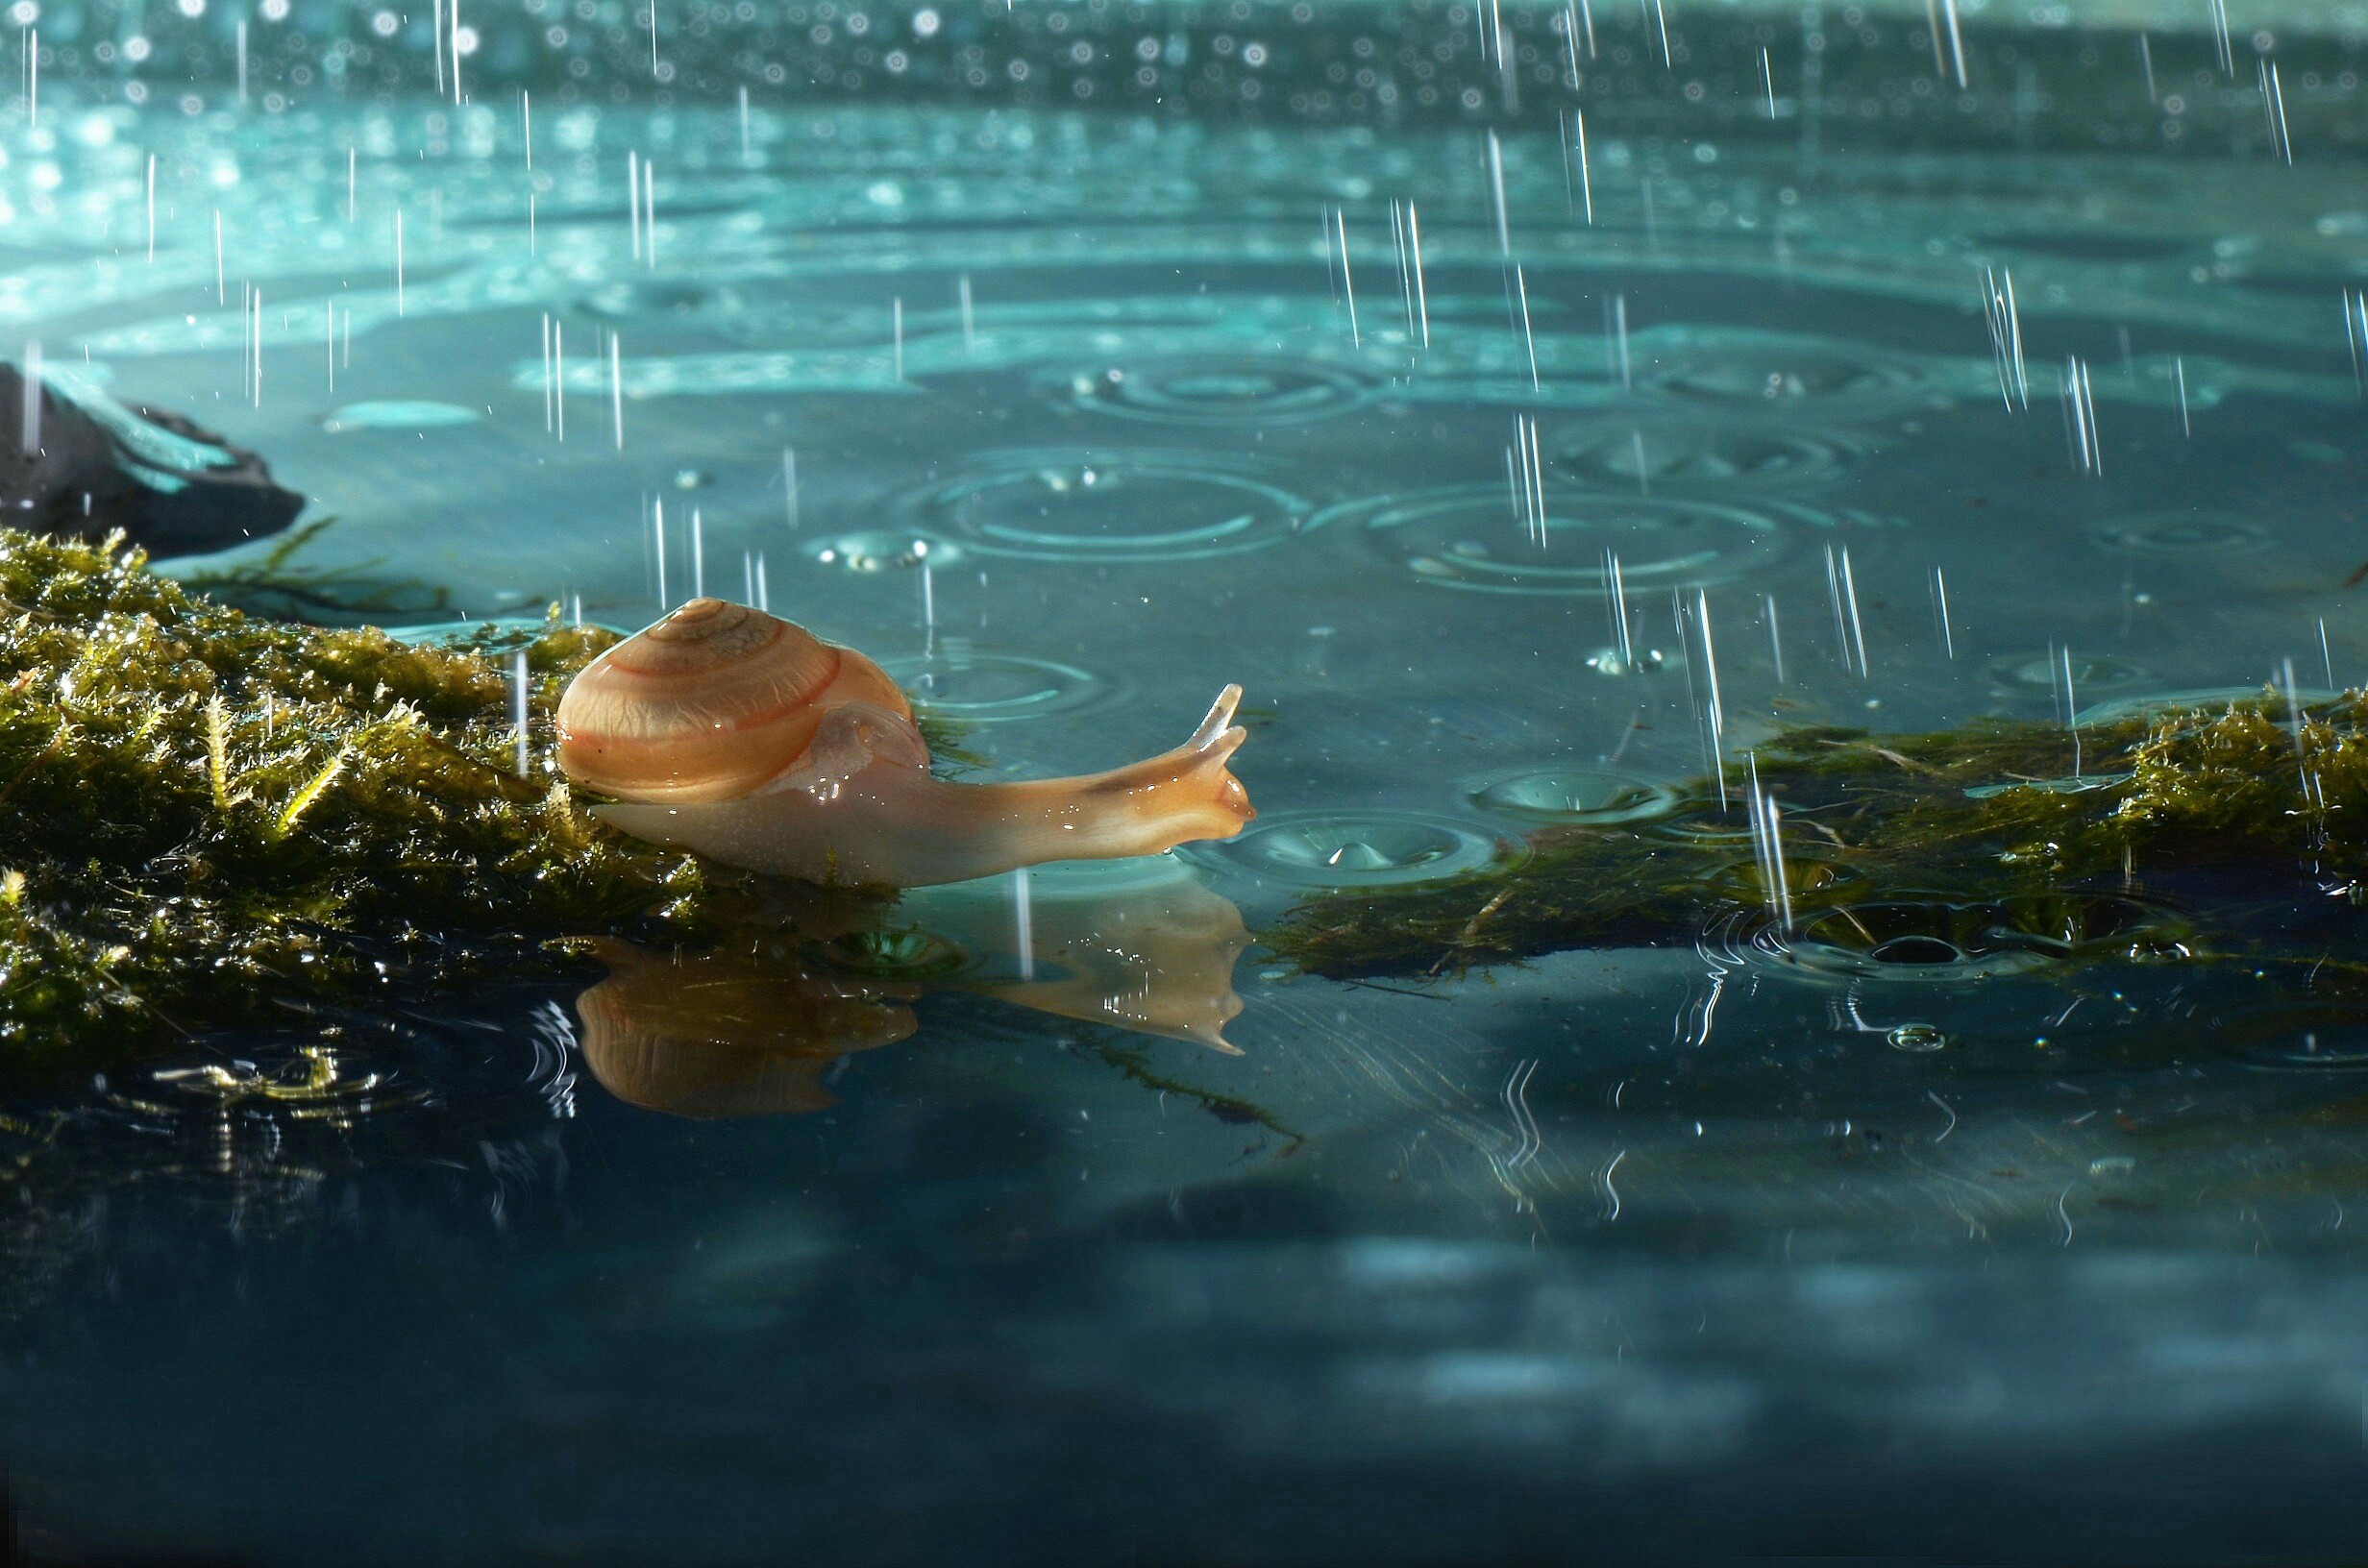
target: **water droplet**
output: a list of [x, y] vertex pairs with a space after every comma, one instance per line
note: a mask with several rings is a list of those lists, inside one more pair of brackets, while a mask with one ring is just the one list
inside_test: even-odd
[[962, 551], [950, 543], [918, 532], [906, 530], [874, 529], [847, 533], [825, 539], [810, 547], [811, 557], [819, 564], [863, 574], [918, 567], [925, 559], [937, 568], [960, 559]]
[[1527, 769], [1492, 776], [1468, 786], [1468, 798], [1484, 811], [1534, 821], [1606, 824], [1645, 821], [1669, 814], [1680, 802], [1679, 793], [1667, 785], [1605, 769], [1574, 766]]
[[1665, 662], [1663, 654], [1657, 649], [1640, 649], [1635, 652], [1633, 662], [1621, 658], [1618, 649], [1607, 648], [1596, 650], [1586, 659], [1587, 666], [1603, 675], [1647, 674], [1659, 670]]
[[1928, 370], [1911, 358], [1885, 355], [1841, 341], [1760, 333], [1725, 332], [1709, 338], [1702, 346], [1662, 355], [1671, 368], [1648, 379], [1646, 383], [1668, 395], [1694, 402], [1734, 406], [1887, 407], [1939, 393]]

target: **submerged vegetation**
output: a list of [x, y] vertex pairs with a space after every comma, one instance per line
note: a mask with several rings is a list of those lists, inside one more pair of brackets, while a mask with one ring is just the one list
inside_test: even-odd
[[193, 572], [180, 578], [186, 587], [214, 600], [264, 616], [322, 624], [341, 624], [376, 617], [401, 616], [412, 620], [453, 613], [448, 592], [385, 576], [382, 558], [338, 567], [316, 566], [297, 559], [338, 520], [326, 515], [296, 526], [271, 544], [259, 558]]
[[[2172, 708], [2066, 732], [2056, 724], [1994, 722], [1927, 735], [1877, 737], [1838, 728], [1796, 730], [1756, 753], [1757, 782], [1780, 810], [1781, 894], [1734, 776], [1723, 806], [1713, 784], [1697, 780], [1677, 811], [1656, 822], [1548, 829], [1532, 840], [1526, 859], [1452, 881], [1320, 897], [1294, 911], [1262, 940], [1303, 972], [1338, 978], [1445, 975], [1577, 948], [1695, 942], [1724, 915], [1773, 935], [1788, 893], [1793, 935], [1898, 963], [1926, 962], [1986, 943], [2100, 958], [2182, 959], [2259, 952], [2256, 921], [2235, 920], [2235, 903], [2258, 904], [2265, 878], [2282, 888], [2272, 904], [2334, 893], [2356, 900], [2368, 858], [2368, 697], [2356, 692], [2289, 719], [2274, 694], [2210, 710]], [[2149, 890], [2175, 882], [2181, 896], [2156, 904]]]

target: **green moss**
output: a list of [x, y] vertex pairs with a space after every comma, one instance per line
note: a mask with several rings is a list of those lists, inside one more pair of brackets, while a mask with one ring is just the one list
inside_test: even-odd
[[196, 1029], [308, 996], [351, 996], [487, 964], [530, 964], [543, 936], [640, 927], [695, 934], [721, 902], [713, 875], [687, 857], [642, 846], [591, 821], [551, 770], [549, 714], [567, 679], [615, 635], [553, 623], [529, 641], [530, 776], [517, 777], [507, 662], [479, 649], [407, 646], [373, 629], [321, 629], [257, 621], [148, 573], [136, 551], [52, 543], [0, 531], [0, 1043], [51, 1051]]
[[[1949, 732], [1879, 738], [1833, 728], [1795, 731], [1757, 754], [1759, 778], [1781, 809], [1797, 922], [1887, 900], [1981, 901], [2048, 940], [2122, 945], [2128, 931], [2080, 895], [2206, 864], [2250, 864], [2289, 874], [2306, 855], [2324, 872], [2368, 872], [2368, 741], [2358, 733], [2364, 698], [2355, 692], [2291, 726], [2271, 717], [2273, 696], [2216, 713], [2179, 711], [2084, 730], [2079, 737], [2083, 788], [2064, 787], [2075, 767], [2073, 738], [2056, 725], [1986, 722]], [[1336, 977], [1446, 974], [1581, 947], [1690, 942], [1725, 908], [1759, 905], [1764, 895], [1739, 802], [1719, 811], [1712, 785], [1695, 780], [1688, 807], [1671, 820], [1631, 827], [1553, 829], [1536, 835], [1519, 864], [1450, 882], [1327, 895], [1293, 911], [1264, 941], [1302, 971]], [[2208, 910], [2196, 927], [2208, 942], [2214, 924]]]

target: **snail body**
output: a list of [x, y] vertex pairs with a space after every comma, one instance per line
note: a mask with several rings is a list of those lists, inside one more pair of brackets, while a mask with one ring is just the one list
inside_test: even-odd
[[1241, 688], [1228, 686], [1185, 746], [1130, 766], [1081, 777], [978, 785], [938, 779], [902, 693], [873, 661], [750, 606], [701, 598], [594, 659], [572, 682], [558, 706], [559, 767], [579, 784], [615, 798], [593, 812], [633, 837], [695, 851], [744, 869], [822, 883], [918, 886], [967, 880], [1047, 861], [1145, 855], [1194, 840], [1230, 837], [1256, 814], [1226, 763], [1246, 733], [1231, 723]]

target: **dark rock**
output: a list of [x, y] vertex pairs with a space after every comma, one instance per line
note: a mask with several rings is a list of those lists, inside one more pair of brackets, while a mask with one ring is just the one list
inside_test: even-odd
[[43, 373], [36, 453], [23, 453], [25, 377], [16, 365], [0, 365], [0, 522], [58, 537], [98, 538], [117, 528], [156, 557], [210, 552], [284, 530], [303, 510], [306, 498], [274, 483], [262, 459], [178, 415], [153, 407], [119, 404], [76, 370], [53, 366]]

